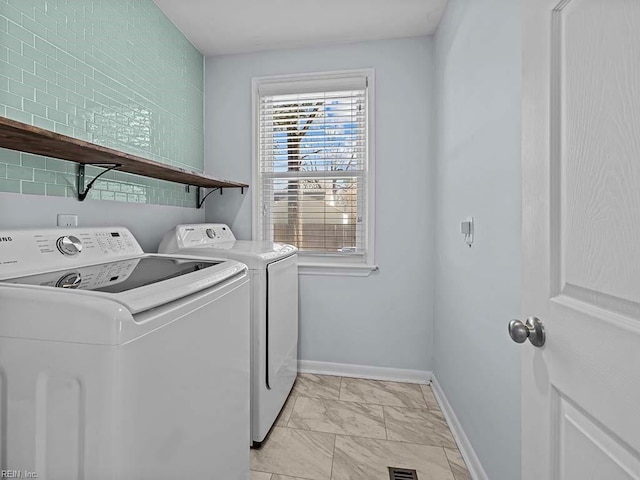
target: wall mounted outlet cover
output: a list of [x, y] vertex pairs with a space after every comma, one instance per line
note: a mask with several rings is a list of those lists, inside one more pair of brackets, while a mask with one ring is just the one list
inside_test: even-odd
[[62, 227], [74, 227], [78, 226], [78, 215], [72, 214], [57, 214], [57, 226]]
[[473, 243], [474, 229], [474, 221], [473, 217], [469, 217], [466, 221], [461, 222], [460, 227], [461, 234], [463, 234], [465, 243], [470, 247]]

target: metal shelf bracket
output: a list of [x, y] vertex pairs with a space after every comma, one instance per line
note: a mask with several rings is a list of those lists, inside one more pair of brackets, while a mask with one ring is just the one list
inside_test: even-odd
[[223, 189], [220, 187], [215, 188], [210, 191], [203, 196], [202, 197], [202, 192], [203, 188], [201, 187], [197, 187], [197, 193], [196, 197], [197, 207], [199, 210], [204, 204], [204, 203], [208, 196], [215, 192], [219, 190], [221, 195], [223, 194]]
[[107, 168], [91, 180], [91, 182], [85, 186], [85, 170], [86, 164], [79, 164], [77, 180], [77, 184], [78, 198], [79, 201], [84, 201], [94, 184], [100, 177], [109, 172], [113, 170], [116, 170], [122, 166], [121, 164], [110, 164], [92, 163], [88, 165], [103, 167]]
[[[202, 194], [203, 187], [197, 187], [196, 194], [196, 201], [198, 209], [202, 208], [207, 197], [213, 193], [219, 190], [221, 195], [223, 194], [224, 187], [218, 187], [214, 188], [207, 193], [203, 197]], [[239, 187], [243, 196], [245, 187]]]

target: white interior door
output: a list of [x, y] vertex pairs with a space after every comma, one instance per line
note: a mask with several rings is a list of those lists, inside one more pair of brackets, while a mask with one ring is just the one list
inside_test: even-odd
[[546, 332], [546, 344], [539, 349], [528, 342], [522, 345], [522, 480], [615, 480], [640, 479], [640, 0], [523, 0], [523, 315], [540, 317]]

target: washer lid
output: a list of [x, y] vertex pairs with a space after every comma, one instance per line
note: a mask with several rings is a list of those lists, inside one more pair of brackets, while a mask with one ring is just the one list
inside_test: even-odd
[[[224, 262], [197, 272], [119, 293], [111, 293], [96, 291], [10, 283], [0, 283], [0, 337], [9, 338], [96, 345], [122, 345], [176, 322], [182, 322], [183, 328], [194, 328], [189, 320], [191, 312], [202, 310], [212, 312], [211, 321], [216, 322], [216, 301], [247, 282], [246, 267], [235, 262]], [[194, 294], [184, 296], [186, 288], [184, 284], [174, 289], [168, 285], [183, 278], [212, 273], [209, 271], [217, 271], [218, 278], [227, 278], [211, 288], [206, 288], [199, 292], [200, 287], [207, 287], [207, 280], [201, 281], [201, 285], [197, 285], [197, 279], [190, 285]], [[243, 273], [229, 276], [236, 269]], [[170, 301], [177, 296], [179, 301]], [[155, 286], [165, 286], [158, 290]]]
[[147, 285], [151, 285], [159, 282], [191, 273], [218, 265], [222, 261], [208, 260], [188, 260], [165, 257], [140, 257], [94, 265], [80, 267], [70, 270], [49, 272], [3, 280], [0, 283], [10, 283], [96, 291], [112, 293], [120, 293]]
[[298, 249], [293, 245], [269, 242], [260, 242], [240, 240], [210, 244], [187, 248], [180, 250], [180, 253], [198, 256], [204, 256], [212, 258], [223, 258], [236, 260], [246, 264], [251, 270], [265, 268], [267, 264], [286, 258], [297, 253]]
[[111, 299], [125, 306], [133, 314], [159, 306], [214, 286], [246, 270], [246, 266], [234, 261], [219, 261], [188, 256], [152, 255], [142, 255], [116, 261], [47, 272], [4, 280], [0, 280], [0, 285], [19, 285], [36, 289], [60, 288], [76, 294], [98, 296]]

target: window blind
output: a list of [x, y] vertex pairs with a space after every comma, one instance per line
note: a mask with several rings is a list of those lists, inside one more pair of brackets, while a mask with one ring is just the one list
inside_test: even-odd
[[267, 85], [259, 89], [259, 117], [258, 121], [260, 202], [259, 228], [263, 239], [296, 245], [302, 254], [356, 258], [366, 254], [367, 164], [367, 95], [366, 78], [360, 77], [341, 80], [294, 82], [288, 85]]

